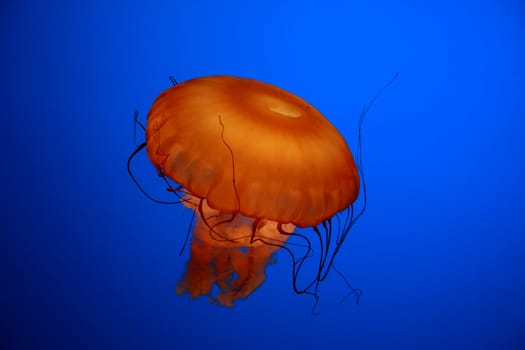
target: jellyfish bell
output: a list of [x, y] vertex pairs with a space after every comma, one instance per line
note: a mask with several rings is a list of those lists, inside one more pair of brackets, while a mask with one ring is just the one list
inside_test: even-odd
[[[189, 293], [191, 297], [207, 295], [220, 304], [230, 306], [237, 300], [249, 296], [265, 280], [265, 269], [275, 252], [283, 247], [296, 228], [316, 227], [350, 206], [357, 198], [360, 185], [356, 163], [343, 137], [325, 117], [305, 100], [278, 87], [250, 79], [227, 76], [210, 76], [189, 80], [171, 87], [158, 96], [149, 111], [146, 129], [147, 154], [150, 160], [160, 173], [180, 185], [178, 190], [185, 206], [193, 209], [197, 217], [193, 232], [189, 261], [184, 274], [176, 289], [177, 293]], [[213, 296], [214, 286], [218, 287], [218, 292]]]
[[341, 135], [322, 114], [304, 100], [277, 87], [254, 80], [227, 76], [213, 76], [194, 79], [175, 85], [161, 94], [154, 102], [149, 113], [146, 132], [148, 156], [155, 167], [162, 169], [167, 176], [199, 198], [206, 198], [210, 206], [224, 213], [240, 213], [249, 217], [266, 218], [303, 227], [316, 225], [347, 207], [356, 199], [359, 189], [359, 179], [355, 163], [349, 148]]

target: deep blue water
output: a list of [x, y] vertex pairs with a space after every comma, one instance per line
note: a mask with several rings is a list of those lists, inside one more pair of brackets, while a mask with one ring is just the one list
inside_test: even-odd
[[[369, 1], [358, 4], [348, 1], [193, 1], [14, 1], [0, 5], [0, 60], [2, 121], [0, 199], [3, 216], [0, 226], [0, 342], [2, 349], [423, 349], [525, 349], [525, 94], [525, 5], [519, 1]], [[176, 296], [172, 287], [182, 273], [188, 253], [179, 256], [189, 218], [179, 207], [160, 205], [147, 200], [132, 183], [126, 171], [126, 160], [133, 148], [133, 111], [137, 108], [143, 121], [155, 97], [170, 85], [169, 74], [181, 81], [204, 75], [223, 74], [255, 78], [284, 88], [308, 100], [338, 128], [355, 152], [360, 110], [397, 71], [400, 79], [380, 96], [368, 114], [363, 129], [363, 158], [368, 189], [368, 208], [340, 253], [336, 264], [354, 286], [363, 290], [360, 304], [338, 302], [348, 291], [335, 275], [322, 284], [318, 316], [311, 316], [312, 299], [292, 293], [290, 259], [283, 253], [277, 254], [277, 263], [269, 267], [266, 284], [232, 309], [213, 306], [204, 298], [191, 301], [187, 296]], [[136, 173], [153, 192], [159, 184], [145, 156], [137, 160]]]

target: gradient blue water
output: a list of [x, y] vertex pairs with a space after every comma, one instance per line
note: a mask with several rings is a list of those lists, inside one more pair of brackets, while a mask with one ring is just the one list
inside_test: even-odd
[[[1, 143], [0, 339], [3, 349], [219, 349], [231, 348], [274, 349], [525, 349], [524, 177], [525, 173], [525, 6], [519, 1], [369, 1], [364, 4], [326, 0], [317, 2], [291, 1], [213, 1], [121, 2], [17, 1], [0, 5]], [[231, 309], [215, 307], [202, 298], [195, 301], [174, 295], [173, 285], [182, 272], [187, 256], [178, 257], [187, 222], [179, 208], [154, 204], [143, 197], [128, 178], [124, 163], [134, 147], [132, 113], [137, 108], [144, 116], [156, 95], [169, 86], [169, 74], [181, 81], [202, 75], [227, 74], [250, 77], [276, 84], [307, 99], [336, 125], [353, 148], [359, 112], [372, 96], [397, 71], [400, 79], [382, 95], [370, 112], [364, 128], [364, 159], [368, 183], [369, 207], [339, 257], [338, 266], [363, 293], [360, 305], [337, 303], [346, 290], [340, 280], [331, 277], [323, 286], [319, 317], [310, 316], [312, 299], [294, 295], [290, 282], [290, 260], [282, 253], [268, 271], [268, 280], [253, 296]], [[158, 183], [147, 177], [153, 170], [143, 157], [137, 162], [137, 173], [153, 189]]]

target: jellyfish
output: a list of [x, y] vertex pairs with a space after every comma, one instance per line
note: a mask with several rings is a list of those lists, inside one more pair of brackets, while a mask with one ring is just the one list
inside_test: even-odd
[[[345, 140], [333, 125], [315, 108], [303, 99], [278, 87], [252, 79], [227, 76], [207, 76], [193, 79], [177, 84], [160, 94], [153, 103], [147, 118], [146, 141], [135, 152], [145, 147], [150, 161], [161, 176], [171, 180], [175, 185], [167, 189], [178, 197], [183, 205], [194, 213], [195, 220], [190, 245], [190, 256], [182, 277], [176, 285], [176, 292], [192, 297], [207, 296], [214, 302], [226, 306], [233, 306], [236, 301], [248, 297], [264, 282], [266, 268], [273, 260], [274, 253], [280, 249], [291, 251], [286, 245], [289, 238], [295, 235], [305, 238], [296, 229], [311, 228], [321, 244], [319, 270], [308, 284], [302, 289], [296, 286], [297, 273], [308, 254], [299, 259], [294, 259], [294, 290], [299, 293], [307, 293], [317, 296], [317, 284], [325, 278], [356, 217], [352, 205], [360, 192], [360, 178], [355, 160]], [[347, 213], [337, 221], [337, 235], [333, 235], [332, 218], [339, 213]]]

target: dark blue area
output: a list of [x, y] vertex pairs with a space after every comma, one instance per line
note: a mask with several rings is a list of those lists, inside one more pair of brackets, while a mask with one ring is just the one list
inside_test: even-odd
[[[340, 1], [121, 1], [4, 1], [0, 7], [0, 57], [2, 126], [0, 188], [0, 349], [284, 349], [525, 349], [525, 137], [525, 6], [519, 1], [369, 1], [361, 5]], [[169, 85], [169, 74], [181, 81], [204, 75], [225, 74], [255, 78], [284, 88], [308, 100], [333, 122], [355, 151], [357, 121], [362, 108], [396, 71], [401, 76], [372, 107], [363, 129], [363, 151], [368, 189], [368, 208], [338, 257], [337, 264], [354, 286], [364, 290], [360, 305], [337, 303], [348, 290], [335, 275], [321, 286], [320, 316], [311, 316], [312, 298], [293, 294], [289, 257], [278, 253], [277, 264], [269, 266], [267, 282], [246, 300], [229, 309], [212, 306], [204, 297], [193, 301], [175, 295], [172, 287], [183, 271], [187, 256], [178, 257], [188, 222], [188, 211], [147, 201], [130, 180], [124, 166], [133, 147], [133, 110], [139, 109], [143, 121], [154, 98]], [[154, 170], [143, 155], [137, 162], [137, 174], [155, 191]]]

